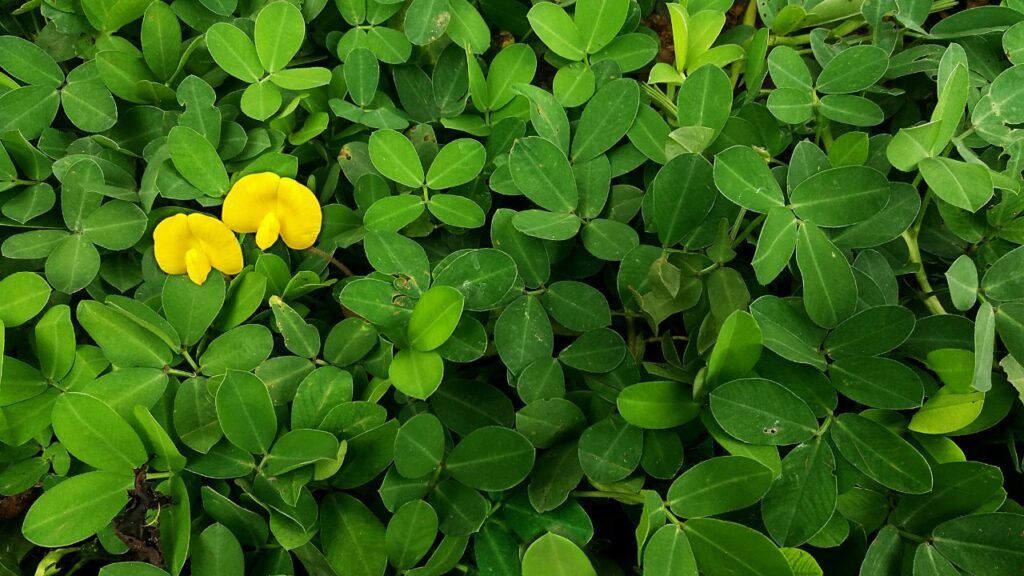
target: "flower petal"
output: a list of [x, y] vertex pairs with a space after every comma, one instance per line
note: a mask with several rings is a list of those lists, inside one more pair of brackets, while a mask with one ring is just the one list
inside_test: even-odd
[[257, 245], [261, 250], [265, 250], [269, 248], [277, 241], [280, 231], [280, 222], [274, 213], [272, 212], [265, 215], [258, 228], [255, 239]]
[[310, 189], [298, 182], [289, 178], [282, 178], [278, 190], [276, 215], [280, 223], [280, 235], [289, 247], [295, 249], [303, 249], [308, 248], [314, 244], [321, 229], [322, 221], [322, 213], [319, 201], [315, 195]]
[[246, 176], [237, 181], [226, 196], [222, 209], [222, 219], [228, 227], [236, 232], [245, 233], [256, 232], [263, 218], [266, 214], [275, 210], [279, 184], [281, 178], [270, 171]]
[[194, 240], [190, 230], [188, 217], [184, 214], [177, 214], [162, 220], [153, 231], [154, 247], [154, 256], [160, 269], [169, 274], [182, 274], [186, 272], [185, 254], [192, 247]]
[[242, 252], [236, 236], [223, 222], [204, 214], [194, 213], [188, 216], [188, 224], [200, 247], [207, 257], [212, 267], [226, 274], [237, 274], [242, 270], [243, 266]]
[[202, 285], [206, 280], [211, 270], [211, 265], [209, 260], [200, 248], [194, 248], [187, 251], [185, 257], [187, 272], [189, 278], [197, 285]]

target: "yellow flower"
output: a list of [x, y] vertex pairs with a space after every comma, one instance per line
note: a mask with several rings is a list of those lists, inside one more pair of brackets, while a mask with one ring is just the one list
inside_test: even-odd
[[155, 258], [160, 268], [168, 274], [187, 274], [194, 283], [203, 285], [212, 267], [226, 274], [237, 274], [243, 269], [243, 260], [241, 248], [236, 237], [223, 222], [202, 213], [186, 214], [178, 214], [164, 219], [158, 224], [153, 233]]
[[263, 251], [275, 243], [279, 235], [286, 245], [294, 249], [305, 249], [313, 245], [321, 229], [322, 213], [318, 199], [309, 188], [290, 178], [283, 178], [273, 173], [266, 172], [244, 176], [229, 191], [222, 208], [222, 219], [232, 230], [242, 233], [256, 233], [256, 243]]

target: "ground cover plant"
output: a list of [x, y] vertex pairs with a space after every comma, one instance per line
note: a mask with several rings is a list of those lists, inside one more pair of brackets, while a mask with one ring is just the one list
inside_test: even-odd
[[0, 0], [0, 576], [316, 575], [645, 576], [1003, 576], [1024, 574], [1021, 453], [1024, 376], [1024, 4], [935, 0], [569, 1], [475, 0]]

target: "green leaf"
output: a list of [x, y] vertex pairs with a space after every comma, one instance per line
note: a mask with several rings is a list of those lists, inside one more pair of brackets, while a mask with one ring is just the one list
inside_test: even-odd
[[175, 14], [168, 5], [161, 1], [154, 1], [146, 10], [141, 26], [140, 41], [144, 58], [148, 66], [159, 79], [169, 80], [177, 68], [182, 54], [182, 32], [180, 24]]
[[84, 239], [109, 250], [125, 250], [136, 244], [145, 232], [147, 224], [146, 214], [135, 204], [119, 200], [113, 200], [105, 203], [86, 217], [82, 222], [82, 231]]
[[932, 473], [927, 461], [911, 445], [884, 426], [865, 417], [850, 412], [839, 416], [832, 425], [832, 437], [840, 453], [856, 468], [870, 478], [895, 491], [910, 494], [920, 494], [931, 490], [933, 482]]
[[596, 218], [586, 224], [582, 231], [581, 236], [584, 248], [592, 255], [601, 260], [620, 262], [633, 249], [639, 245], [640, 241], [637, 232], [627, 224], [612, 219]]
[[337, 573], [353, 576], [382, 576], [387, 566], [386, 532], [385, 528], [369, 509], [354, 497], [341, 493], [335, 493], [326, 497], [320, 506], [320, 536], [324, 555]]
[[65, 80], [64, 72], [49, 54], [45, 50], [34, 43], [22, 38], [14, 36], [0, 36], [0, 67], [13, 77], [27, 84], [42, 86], [59, 87]]
[[264, 470], [268, 475], [279, 476], [309, 465], [334, 459], [338, 455], [339, 445], [337, 438], [332, 434], [321, 430], [307, 429], [293, 429], [282, 435], [274, 444], [267, 458]]
[[711, 164], [701, 156], [696, 154], [682, 154], [671, 159], [659, 170], [652, 185], [654, 216], [659, 238], [664, 246], [673, 246], [692, 234], [701, 226], [715, 202], [717, 194], [714, 184], [714, 176]]
[[406, 37], [415, 45], [424, 46], [433, 42], [443, 35], [451, 19], [451, 13], [448, 0], [413, 0], [405, 14], [404, 27]]
[[843, 356], [871, 356], [880, 355], [895, 349], [906, 341], [911, 335], [915, 327], [916, 321], [915, 317], [909, 309], [899, 306], [875, 306], [861, 311], [848, 318], [831, 331], [825, 342], [829, 354], [836, 358]]
[[526, 137], [517, 140], [511, 150], [508, 164], [512, 179], [518, 189], [537, 205], [554, 212], [571, 212], [576, 209], [578, 202], [578, 193], [575, 179], [567, 158], [557, 145], [541, 137]]
[[259, 55], [253, 42], [247, 34], [237, 27], [228, 23], [219, 22], [210, 27], [206, 33], [206, 43], [210, 53], [217, 65], [230, 75], [248, 83], [255, 83], [263, 76], [265, 71], [260, 61]]
[[191, 551], [191, 568], [193, 576], [212, 576], [216, 575], [233, 576], [241, 576], [244, 572], [244, 558], [242, 548], [230, 530], [221, 524], [213, 524], [199, 534]]
[[1024, 531], [1024, 516], [1006, 513], [990, 513], [966, 516], [948, 521], [937, 527], [933, 533], [933, 544], [940, 553], [962, 569], [973, 574], [989, 574], [993, 576], [1009, 575], [1019, 573], [1024, 567], [1024, 556], [1019, 545], [1020, 534]]
[[275, 84], [265, 81], [261, 81], [250, 85], [243, 92], [240, 104], [242, 111], [248, 116], [257, 120], [266, 120], [280, 109], [282, 102], [282, 94]]
[[426, 399], [436, 391], [442, 380], [444, 369], [443, 360], [437, 352], [408, 349], [397, 353], [391, 363], [389, 370], [389, 378], [396, 389], [407, 395], [420, 399]]
[[306, 24], [299, 9], [289, 2], [280, 1], [268, 4], [260, 11], [256, 18], [254, 34], [255, 48], [263, 68], [271, 73], [281, 70], [291, 61], [300, 48], [305, 36]]
[[558, 281], [551, 284], [541, 298], [547, 312], [561, 325], [575, 331], [584, 332], [609, 325], [611, 321], [611, 312], [606, 297], [598, 290], [590, 285], [574, 281]]
[[489, 99], [486, 103], [487, 110], [498, 110], [510, 102], [515, 95], [513, 86], [520, 84], [527, 84], [531, 82], [535, 74], [537, 65], [535, 52], [528, 45], [520, 43], [514, 43], [505, 47], [494, 56], [487, 74], [487, 91]]
[[811, 74], [805, 62], [794, 48], [784, 45], [774, 46], [767, 58], [767, 64], [772, 80], [777, 88], [796, 90], [810, 94], [812, 86]]
[[682, 527], [689, 541], [701, 572], [709, 576], [788, 576], [792, 574], [785, 557], [764, 535], [746, 526], [716, 519], [698, 518], [687, 521]]
[[128, 316], [111, 307], [89, 300], [83, 300], [77, 305], [76, 316], [78, 321], [93, 340], [99, 345], [104, 355], [113, 365], [121, 367], [148, 367], [162, 369], [171, 362], [172, 352], [165, 342], [155, 334], [135, 322]]
[[353, 101], [356, 105], [365, 107], [371, 103], [376, 95], [379, 85], [379, 64], [377, 59], [370, 50], [363, 48], [358, 48], [349, 52], [345, 60], [344, 74], [347, 90]]
[[636, 117], [640, 100], [640, 90], [636, 82], [630, 79], [620, 78], [607, 83], [600, 87], [583, 110], [572, 141], [571, 156], [572, 161], [578, 163], [591, 159], [609, 150], [628, 132]]
[[578, 61], [584, 59], [586, 44], [582, 34], [577, 25], [561, 7], [551, 2], [537, 2], [529, 11], [527, 15], [530, 25], [535, 34], [556, 54], [571, 61]]
[[191, 346], [202, 338], [219, 314], [225, 302], [225, 286], [223, 278], [220, 274], [211, 274], [203, 285], [197, 285], [184, 276], [169, 276], [165, 282], [162, 292], [162, 303], [164, 315], [181, 337], [184, 345]]
[[369, 154], [374, 167], [386, 177], [405, 186], [413, 188], [420, 188], [424, 182], [424, 174], [422, 164], [414, 146], [406, 136], [394, 130], [376, 130], [369, 139]]
[[198, 360], [203, 374], [210, 376], [222, 375], [230, 370], [248, 371], [253, 369], [270, 356], [273, 345], [273, 339], [271, 333], [265, 326], [257, 324], [246, 324], [233, 329], [215, 338], [207, 347]]
[[944, 557], [940, 553], [936, 551], [935, 547], [927, 543], [923, 543], [918, 546], [914, 556], [913, 569], [915, 575], [950, 576], [957, 576], [961, 573]]
[[972, 388], [982, 392], [986, 392], [992, 389], [992, 375], [993, 358], [995, 351], [995, 335], [996, 331], [994, 311], [991, 302], [984, 302], [979, 308], [975, 320], [974, 343], [974, 367], [972, 381]]
[[978, 270], [972, 259], [966, 255], [962, 255], [957, 258], [946, 272], [945, 276], [950, 292], [950, 296], [956, 310], [965, 311], [973, 307], [976, 302], [979, 283]]
[[748, 146], [733, 146], [716, 155], [714, 165], [714, 181], [718, 189], [724, 196], [735, 204], [752, 211], [763, 213], [769, 212], [772, 208], [784, 206], [785, 202], [780, 186], [770, 171], [765, 161], [758, 153]]
[[423, 413], [412, 417], [401, 426], [395, 439], [394, 452], [394, 462], [396, 470], [406, 478], [420, 478], [435, 470], [440, 463], [444, 455], [445, 447], [444, 429], [439, 419], [431, 413]]
[[993, 186], [989, 170], [984, 165], [967, 163], [946, 158], [924, 158], [919, 165], [921, 174], [931, 190], [941, 199], [964, 210], [976, 212], [986, 205], [993, 194]]
[[804, 303], [809, 317], [821, 327], [833, 327], [854, 313], [857, 302], [857, 286], [850, 266], [845, 256], [825, 235], [820, 229], [812, 224], [805, 223], [799, 227], [796, 257], [804, 285]]
[[134, 485], [134, 475], [129, 471], [115, 471], [99, 470], [75, 475], [44, 492], [32, 505], [25, 517], [22, 532], [26, 539], [36, 545], [55, 548], [71, 545], [86, 539], [105, 527], [129, 501], [129, 489]]
[[143, 16], [151, 0], [83, 0], [82, 5], [83, 10], [91, 25], [107, 33], [114, 33], [123, 26]]
[[692, 467], [676, 479], [669, 488], [667, 495], [667, 501], [673, 513], [684, 518], [697, 518], [712, 516], [747, 507], [761, 500], [771, 487], [773, 474], [771, 470], [754, 460], [739, 456], [722, 456], [706, 460]]
[[716, 421], [731, 435], [742, 441], [754, 444], [781, 445], [796, 444], [809, 439], [817, 432], [817, 421], [813, 413], [803, 400], [782, 386], [769, 380], [757, 378], [748, 378], [731, 381], [716, 388], [711, 392], [711, 409]]
[[100, 81], [77, 81], [68, 83], [61, 91], [61, 102], [65, 113], [72, 122], [80, 129], [87, 132], [101, 132], [109, 129], [115, 125], [118, 117], [118, 111], [115, 100], [108, 89]]
[[860, 96], [843, 94], [844, 95], [827, 95], [822, 97], [819, 102], [819, 110], [822, 116], [833, 121], [860, 127], [876, 126], [884, 120], [884, 112], [879, 105], [871, 100]]
[[631, 385], [623, 389], [617, 397], [616, 402], [620, 414], [629, 424], [646, 429], [665, 429], [674, 428], [696, 418], [700, 411], [700, 406], [692, 399], [692, 391], [679, 382], [667, 381], [650, 381]]
[[368, 230], [383, 232], [396, 232], [407, 226], [417, 219], [424, 211], [424, 202], [419, 196], [410, 194], [391, 196], [379, 199], [373, 203], [364, 215], [363, 222]]
[[549, 532], [536, 540], [527, 548], [522, 560], [522, 576], [596, 576], [596, 572], [586, 554], [571, 541], [563, 536]]
[[498, 318], [494, 328], [494, 343], [501, 360], [510, 371], [517, 374], [534, 361], [543, 358], [550, 358], [553, 351], [553, 336], [550, 322], [544, 309], [537, 298], [529, 296], [522, 296], [508, 305]]
[[465, 0], [449, 0], [449, 6], [452, 13], [452, 17], [446, 30], [447, 35], [456, 45], [469, 47], [474, 54], [481, 54], [487, 51], [490, 45], [490, 31], [486, 23], [475, 6]]
[[557, 145], [566, 156], [569, 152], [570, 136], [569, 122], [564, 109], [552, 94], [538, 87], [527, 84], [517, 84], [512, 87], [515, 91], [529, 99], [531, 103], [530, 112], [531, 123], [538, 136], [544, 138]]
[[582, 39], [586, 52], [592, 54], [603, 48], [615, 37], [626, 21], [629, 4], [626, 0], [582, 0], [575, 5], [574, 18]]
[[269, 301], [278, 329], [283, 337], [286, 348], [298, 356], [306, 358], [314, 358], [320, 353], [320, 336], [316, 327], [306, 322], [294, 309], [289, 306], [278, 296], [272, 296]]
[[804, 180], [793, 189], [790, 196], [791, 206], [798, 217], [823, 227], [840, 227], [855, 224], [872, 216], [879, 211], [889, 202], [890, 186], [883, 174], [872, 168], [864, 166], [843, 166], [822, 171], [812, 175]]
[[206, 195], [218, 197], [228, 193], [229, 181], [225, 168], [215, 149], [206, 138], [191, 128], [184, 126], [176, 126], [169, 132], [167, 140], [168, 150], [175, 168], [190, 183]]
[[732, 103], [732, 85], [726, 73], [717, 66], [702, 66], [685, 79], [679, 90], [677, 101], [679, 113], [679, 126], [698, 126], [711, 128], [716, 136], [727, 123]]
[[72, 294], [86, 287], [96, 276], [99, 271], [101, 261], [100, 256], [94, 244], [82, 236], [78, 235], [73, 235], [65, 238], [56, 246], [47, 259], [45, 269], [47, 280], [58, 291], [67, 294]]
[[472, 488], [487, 491], [500, 491], [510, 489], [525, 480], [533, 467], [535, 456], [535, 448], [522, 434], [507, 428], [492, 426], [477, 429], [465, 437], [456, 445], [448, 456], [445, 467], [455, 479]]
[[[71, 319], [70, 307], [63, 305], [58, 305], [49, 309], [37, 322], [34, 329], [34, 348], [40, 364], [40, 370], [47, 379], [54, 381], [60, 381], [67, 375], [75, 361], [76, 342], [75, 333], [75, 327]], [[2, 374], [2, 366], [0, 366], [0, 374]]]
[[436, 190], [451, 188], [471, 181], [479, 175], [486, 161], [486, 153], [483, 145], [474, 139], [462, 138], [448, 143], [440, 150], [431, 164], [426, 176], [426, 183], [429, 188]]
[[757, 322], [748, 312], [737, 310], [730, 314], [723, 323], [708, 361], [705, 381], [711, 385], [745, 376], [753, 369], [761, 355], [762, 347], [762, 334]]
[[52, 418], [55, 433], [61, 442], [74, 457], [94, 468], [127, 473], [142, 466], [147, 461], [147, 454], [138, 435], [127, 422], [102, 401], [85, 394], [70, 392], [58, 398], [54, 405]]
[[436, 539], [438, 527], [438, 517], [433, 508], [423, 500], [412, 500], [397, 510], [388, 523], [385, 538], [385, 544], [389, 560], [394, 567], [401, 570], [413, 567], [427, 554]]
[[8, 91], [0, 96], [0, 133], [17, 130], [27, 139], [36, 139], [53, 122], [60, 104], [59, 92], [50, 86], [34, 86], [30, 85]]
[[885, 51], [875, 46], [867, 45], [860, 45], [845, 49], [825, 65], [816, 82], [816, 89], [820, 92], [827, 94], [845, 94], [864, 90], [875, 84], [885, 73], [889, 64], [888, 56]]
[[835, 474], [836, 462], [829, 444], [818, 438], [810, 442], [796, 447], [783, 459], [781, 475], [775, 481], [762, 503], [762, 516], [768, 532], [776, 542], [784, 546], [797, 546], [805, 542], [820, 531], [828, 522], [835, 511], [837, 500], [837, 479]]
[[913, 416], [908, 426], [910, 430], [925, 434], [947, 434], [963, 428], [976, 420], [981, 413], [985, 399], [985, 394], [981, 392], [954, 393], [942, 388], [937, 394], [929, 398], [924, 404]]
[[426, 352], [437, 348], [446, 342], [455, 330], [461, 317], [465, 299], [461, 292], [452, 287], [440, 285], [433, 287], [424, 293], [417, 302], [409, 321], [407, 332], [407, 336], [412, 347], [421, 352]]
[[533, 209], [516, 213], [512, 219], [512, 223], [516, 230], [528, 236], [545, 240], [562, 241], [571, 239], [578, 233], [581, 223], [580, 218], [573, 214], [569, 213], [550, 212]]
[[225, 436], [232, 444], [251, 453], [266, 453], [274, 439], [277, 429], [277, 421], [269, 391], [263, 381], [252, 373], [229, 369], [225, 374], [216, 394], [216, 412]]
[[11, 328], [21, 325], [36, 316], [44, 307], [49, 299], [51, 292], [50, 287], [40, 275], [32, 272], [21, 271], [10, 274], [0, 280], [0, 292], [10, 296], [0, 299], [0, 320], [6, 327]]
[[643, 430], [631, 425], [618, 416], [610, 416], [592, 425], [580, 436], [578, 449], [580, 464], [585, 474], [594, 482], [617, 482], [625, 478], [634, 471], [639, 464], [643, 449]]
[[1024, 265], [1024, 247], [1018, 247], [1006, 253], [993, 263], [984, 274], [982, 280], [982, 287], [987, 297], [999, 302], [1003, 302], [1024, 299], [1024, 278], [1018, 273]]
[[890, 522], [911, 531], [923, 533], [931, 532], [936, 525], [976, 511], [1000, 493], [1003, 482], [1003, 474], [997, 467], [977, 462], [966, 461], [937, 464], [934, 468], [934, 485], [932, 490], [923, 494], [902, 497], [890, 517]]
[[99, 576], [167, 576], [167, 572], [150, 564], [142, 562], [118, 562], [113, 564], [109, 564], [99, 569]]
[[576, 338], [573, 342], [559, 353], [558, 358], [563, 364], [582, 372], [595, 373], [607, 373], [615, 369], [622, 361], [626, 353], [626, 343], [618, 333], [606, 328], [600, 328], [585, 333]]
[[680, 527], [673, 525], [665, 525], [658, 529], [644, 547], [643, 556], [643, 562], [644, 574], [651, 576], [695, 576], [699, 574], [693, 552], [685, 533]]
[[914, 408], [920, 406], [924, 395], [924, 389], [918, 376], [907, 366], [897, 361], [885, 358], [850, 356], [837, 359], [829, 369], [829, 374], [836, 389], [845, 396], [859, 403], [873, 408], [897, 410]]
[[777, 277], [790, 263], [797, 243], [799, 222], [790, 210], [784, 207], [774, 207], [768, 211], [764, 224], [758, 237], [757, 246], [751, 263], [754, 269], [758, 281], [761, 285], [766, 285]]

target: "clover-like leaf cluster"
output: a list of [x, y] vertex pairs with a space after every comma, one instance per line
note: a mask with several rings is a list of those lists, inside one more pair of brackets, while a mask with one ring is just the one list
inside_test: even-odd
[[1024, 2], [926, 0], [334, 0], [0, 0], [0, 576], [98, 574], [102, 576], [598, 576], [1019, 576], [1024, 573], [1024, 401]]

